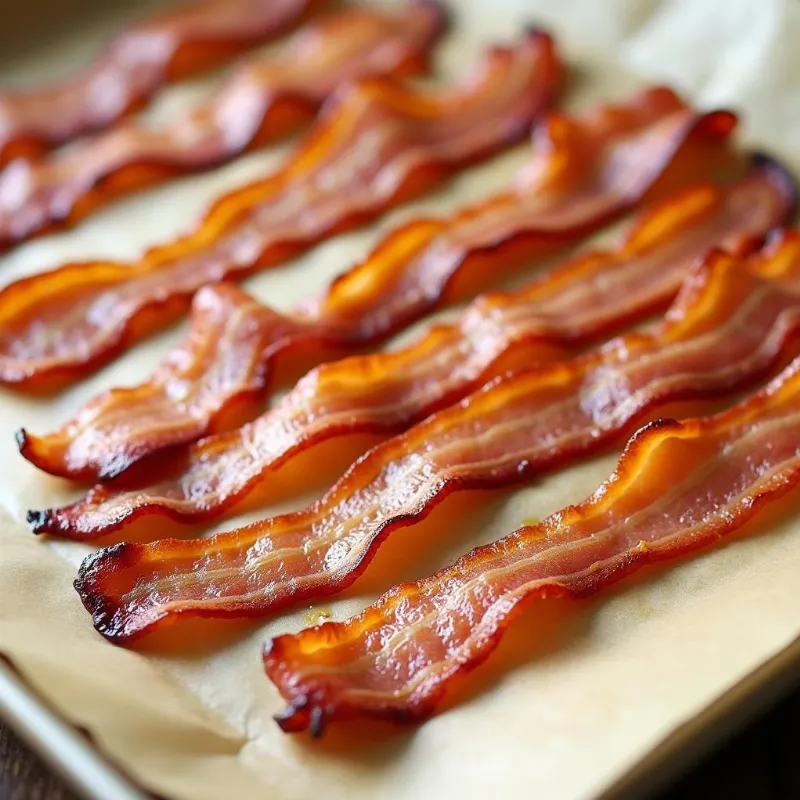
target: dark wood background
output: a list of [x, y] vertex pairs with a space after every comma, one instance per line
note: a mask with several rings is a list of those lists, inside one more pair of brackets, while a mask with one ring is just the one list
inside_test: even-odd
[[[658, 795], [653, 800], [778, 800], [800, 800], [800, 689], [798, 689], [706, 759], [690, 773]], [[8, 729], [0, 727], [0, 800], [80, 800]]]

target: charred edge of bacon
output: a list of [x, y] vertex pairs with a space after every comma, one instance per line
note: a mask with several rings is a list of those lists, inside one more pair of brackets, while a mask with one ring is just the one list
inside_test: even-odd
[[[17, 441], [20, 451], [24, 457], [45, 471], [59, 476], [81, 480], [88, 479], [104, 481], [114, 477], [132, 464], [136, 459], [131, 459], [120, 464], [114, 470], [92, 473], [85, 469], [73, 470], [54, 462], [49, 463], [46, 457], [38, 455], [36, 451], [36, 436], [32, 442], [23, 430], [18, 433]], [[501, 246], [514, 237], [510, 235], [493, 242], [492, 245], [475, 248], [474, 252], [480, 254], [491, 252], [491, 248]], [[770, 168], [786, 176], [786, 180], [791, 181], [790, 177], [783, 167], [772, 159], [764, 157], [764, 168], [768, 164]], [[387, 335], [400, 327], [396, 324], [391, 330], [381, 331], [380, 336]], [[342, 280], [342, 275], [332, 281], [330, 291], [334, 291], [338, 280]], [[578, 236], [584, 235], [585, 231], [579, 229]], [[328, 339], [320, 336], [320, 340], [327, 343]], [[791, 186], [791, 193], [794, 197], [794, 188]], [[266, 378], [265, 374], [262, 378], [262, 386]], [[753, 168], [759, 168], [757, 164]]]
[[[284, 733], [306, 732], [316, 737], [320, 735], [319, 726], [314, 727], [314, 721], [322, 718], [326, 724], [335, 717], [340, 720], [356, 716], [369, 717], [399, 724], [422, 722], [437, 712], [440, 700], [455, 683], [457, 678], [481, 665], [493, 654], [507, 629], [528, 605], [547, 598], [570, 598], [578, 600], [595, 595], [646, 566], [675, 559], [675, 554], [644, 549], [628, 551], [613, 570], [605, 573], [600, 581], [588, 581], [571, 586], [544, 585], [527, 594], [517, 597], [486, 639], [486, 645], [468, 660], [457, 662], [441, 681], [421, 699], [411, 701], [403, 706], [352, 703], [343, 691], [330, 687], [286, 686], [284, 680], [292, 674], [292, 668], [285, 664], [284, 645], [302, 634], [285, 634], [266, 640], [263, 651], [264, 669], [289, 705], [273, 717]], [[642, 449], [662, 434], [678, 433], [699, 422], [704, 428], [715, 419], [731, 416], [748, 407], [757, 408], [765, 402], [768, 389], [763, 391], [716, 417], [702, 417], [681, 422], [673, 418], [659, 418], [644, 425], [631, 436], [612, 475], [624, 475], [632, 466], [636, 467]], [[796, 485], [800, 475], [797, 471], [779, 487], [754, 489], [730, 531], [737, 530], [756, 516], [767, 504], [780, 498]], [[343, 622], [327, 622], [310, 630], [340, 630], [379, 607], [383, 600], [418, 590], [419, 581], [396, 585], [357, 616]], [[426, 584], [444, 580], [462, 565], [469, 566], [493, 545], [483, 545], [462, 556], [450, 565], [423, 579]], [[689, 543], [679, 554], [686, 554], [707, 548], [708, 543]], [[783, 374], [796, 370], [799, 358]], [[606, 486], [613, 477], [600, 484]]]
[[779, 186], [784, 198], [785, 207], [784, 220], [788, 224], [797, 216], [800, 199], [800, 186], [794, 174], [780, 159], [766, 152], [758, 150], [753, 150], [748, 154], [753, 167], [770, 175]]
[[[218, 607], [211, 609], [200, 606], [187, 606], [178, 611], [181, 616], [254, 617], [275, 612], [308, 598], [338, 592], [356, 580], [372, 559], [385, 538], [394, 530], [425, 518], [434, 508], [453, 492], [460, 489], [505, 487], [522, 480], [542, 469], [554, 469], [564, 462], [562, 457], [576, 456], [567, 452], [564, 456], [544, 463], [533, 458], [516, 464], [510, 462], [490, 475], [465, 473], [445, 476], [427, 491], [413, 508], [382, 520], [370, 537], [368, 544], [348, 566], [346, 571], [332, 577], [327, 583], [290, 591], [281, 595], [251, 601], [245, 606], [232, 601], [227, 608]], [[207, 539], [188, 544], [181, 540], [163, 540], [149, 545], [127, 544], [121, 551], [117, 546], [99, 551], [81, 566], [76, 586], [100, 633], [110, 639], [119, 642], [128, 641], [149, 631], [167, 617], [175, 617], [174, 613], [157, 609], [151, 617], [128, 612], [118, 593], [114, 594], [109, 578], [128, 565], [149, 561], [154, 553], [168, 556], [171, 550], [180, 550], [184, 558], [202, 556], [209, 545]], [[607, 436], [593, 439], [581, 447], [578, 455], [586, 456], [609, 443], [611, 438], [623, 433], [624, 428], [608, 429]], [[712, 387], [700, 396], [713, 396], [719, 391], [729, 391], [755, 376], [751, 371], [737, 382]], [[627, 418], [625, 425], [632, 425], [646, 411], [657, 407], [652, 404], [638, 408], [636, 416]], [[483, 393], [506, 384], [502, 377], [484, 387]], [[686, 398], [685, 391], [674, 391], [669, 397], [670, 402]], [[363, 456], [350, 471], [350, 475], [370, 456]], [[233, 531], [226, 535], [235, 538], [240, 533]], [[786, 350], [782, 347], [773, 358]]]
[[433, 39], [438, 39], [448, 31], [455, 27], [455, 14], [448, 4], [441, 0], [417, 0], [417, 4], [429, 8], [435, 16], [435, 24], [432, 33]]
[[[28, 519], [34, 533], [45, 533], [55, 535], [64, 535], [82, 539], [95, 538], [113, 533], [123, 527], [127, 523], [152, 513], [156, 513], [177, 523], [197, 523], [217, 516], [217, 508], [188, 515], [160, 507], [157, 502], [127, 509], [125, 514], [118, 515], [99, 531], [85, 535], [77, 535], [65, 513], [70, 507], [31, 511]], [[780, 222], [787, 222], [795, 212], [797, 190], [793, 177], [783, 165], [772, 157], [753, 153], [751, 169], [756, 172], [763, 172], [769, 175], [770, 181], [781, 195], [784, 207], [780, 214]], [[332, 430], [328, 429], [318, 437], [311, 436], [298, 443], [298, 448], [308, 449], [322, 438], [349, 433], [363, 433], [397, 432], [392, 426], [379, 422], [372, 424], [367, 420], [358, 420], [357, 424], [338, 426]], [[232, 497], [219, 508], [219, 514], [237, 500], [240, 494]], [[757, 244], [752, 242], [746, 249], [753, 249], [764, 242], [765, 237], [759, 235]], [[480, 252], [491, 252], [491, 247], [485, 247]], [[425, 416], [432, 413], [434, 409], [425, 411]], [[127, 461], [118, 472], [128, 466]], [[24, 430], [21, 436], [24, 442]]]

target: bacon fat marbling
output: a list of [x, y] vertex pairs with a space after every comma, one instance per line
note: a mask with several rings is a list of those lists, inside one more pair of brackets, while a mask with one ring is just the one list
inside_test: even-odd
[[386, 537], [423, 520], [446, 496], [463, 489], [506, 487], [600, 451], [671, 402], [727, 395], [753, 383], [798, 349], [800, 326], [800, 233], [791, 232], [773, 240], [762, 254], [744, 260], [716, 250], [686, 278], [681, 293], [662, 324], [650, 333], [630, 333], [572, 361], [519, 372], [502, 378], [363, 455], [321, 499], [304, 510], [272, 518], [200, 541], [162, 540], [150, 544], [122, 543], [91, 554], [82, 565], [75, 585], [101, 634], [120, 643], [184, 617], [259, 617], [296, 603], [341, 591], [359, 576]]
[[[147, 514], [183, 522], [207, 521], [223, 514], [290, 459], [333, 437], [365, 432], [395, 434], [469, 393], [513, 364], [547, 363], [581, 345], [617, 330], [671, 300], [691, 266], [715, 245], [743, 254], [762, 235], [793, 213], [792, 181], [775, 165], [758, 159], [747, 178], [725, 189], [707, 183], [685, 190], [637, 216], [618, 249], [589, 252], [563, 264], [522, 290], [479, 297], [454, 325], [436, 327], [414, 344], [396, 351], [327, 362], [307, 375], [267, 413], [240, 428], [205, 438], [188, 449], [185, 456], [163, 468], [155, 464], [137, 481], [130, 475], [96, 486], [86, 497], [65, 508], [29, 513], [36, 532], [82, 539], [105, 535]], [[214, 357], [229, 364], [238, 340], [225, 337], [225, 330], [243, 328], [235, 316], [244, 300], [235, 296], [226, 304], [226, 295], [235, 288], [213, 288], [215, 323], [203, 325], [218, 345]], [[114, 434], [95, 422], [75, 436], [64, 436], [74, 464], [81, 447], [107, 454], [106, 473], [115, 469], [114, 458], [130, 460], [127, 449], [114, 447]], [[144, 415], [141, 409], [134, 417], [145, 433], [164, 420], [164, 414]], [[120, 415], [117, 424], [126, 423], [126, 444], [135, 441], [132, 418]]]
[[197, 230], [171, 243], [155, 247], [134, 264], [100, 262], [73, 264], [17, 281], [0, 292], [0, 382], [38, 389], [79, 377], [111, 359], [141, 337], [160, 328], [188, 309], [193, 295], [206, 284], [240, 278], [279, 263], [330, 236], [378, 217], [383, 211], [441, 183], [451, 172], [492, 155], [522, 138], [553, 99], [560, 83], [561, 66], [553, 41], [545, 32], [529, 31], [513, 46], [491, 48], [478, 69], [455, 88], [427, 91], [404, 86], [389, 78], [366, 79], [343, 87], [322, 110], [313, 128], [280, 171], [218, 199]]
[[419, 721], [434, 712], [445, 693], [459, 678], [489, 657], [522, 607], [549, 598], [590, 596], [645, 566], [697, 552], [741, 528], [800, 483], [800, 360], [795, 361], [763, 391], [718, 416], [683, 421], [657, 420], [632, 437], [614, 473], [585, 502], [562, 509], [537, 525], [523, 527], [497, 542], [476, 549], [430, 577], [393, 588], [356, 617], [273, 638], [264, 649], [266, 671], [290, 706], [275, 718], [284, 731], [320, 734], [327, 722], [354, 717], [374, 717], [399, 722]]
[[[532, 261], [583, 236], [645, 199], [655, 199], [724, 167], [726, 174], [740, 157], [726, 144], [733, 120], [725, 111], [700, 114], [688, 108], [668, 89], [647, 90], [627, 105], [607, 106], [583, 119], [553, 115], [534, 133], [534, 157], [520, 173], [515, 189], [444, 219], [419, 219], [395, 231], [362, 263], [338, 278], [319, 300], [307, 303], [291, 314], [278, 314], [230, 286], [206, 287], [196, 296], [192, 329], [186, 342], [174, 350], [149, 381], [129, 389], [114, 389], [92, 400], [60, 429], [45, 437], [20, 432], [21, 452], [42, 469], [65, 477], [109, 479], [140, 459], [165, 447], [188, 443], [215, 430], [218, 420], [264, 392], [276, 362], [301, 349], [304, 358], [324, 358], [330, 347], [347, 348], [379, 341], [450, 299], [453, 280], [469, 275], [473, 287], [497, 279], [499, 273]], [[741, 234], [759, 234], [784, 220], [792, 204], [790, 181], [762, 158], [760, 175], [726, 200], [712, 187], [698, 190], [698, 197], [662, 209], [659, 220], [632, 234], [630, 255], [646, 249], [648, 237], [660, 223], [680, 230], [693, 220], [702, 226], [688, 236], [707, 237], [700, 250], [716, 241], [709, 229], [717, 224], [738, 227]], [[599, 273], [607, 254], [594, 254], [585, 269]], [[672, 291], [677, 287], [679, 264], [673, 274]], [[669, 300], [669, 287], [662, 289], [661, 301]]]

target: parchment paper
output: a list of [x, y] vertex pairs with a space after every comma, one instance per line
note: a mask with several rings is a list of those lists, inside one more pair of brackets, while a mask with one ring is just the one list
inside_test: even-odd
[[[800, 635], [800, 509], [794, 496], [754, 527], [710, 553], [636, 577], [594, 601], [542, 603], [515, 624], [497, 654], [462, 685], [446, 711], [417, 729], [350, 725], [332, 730], [320, 743], [282, 735], [270, 718], [283, 704], [260, 670], [260, 644], [266, 636], [308, 625], [307, 608], [255, 626], [217, 625], [189, 653], [154, 642], [139, 654], [114, 648], [95, 634], [70, 584], [85, 547], [35, 540], [21, 523], [26, 510], [65, 502], [76, 495], [74, 487], [39, 474], [16, 454], [11, 433], [22, 424], [36, 432], [49, 430], [99, 390], [143, 379], [184, 329], [179, 325], [54, 400], [39, 400], [3, 392], [0, 455], [0, 650], [39, 693], [70, 721], [88, 731], [99, 749], [143, 786], [168, 798], [388, 798], [518, 796], [570, 799], [597, 797], [634, 772], [654, 768], [677, 731], [695, 731], [710, 705], [746, 699], [771, 673], [740, 683], [789, 647]], [[745, 114], [745, 137], [769, 148], [800, 170], [800, 5], [793, 0], [471, 0], [457, 6], [458, 28], [439, 55], [442, 75], [458, 76], [484, 41], [508, 38], [527, 21], [552, 26], [576, 73], [565, 105], [576, 109], [658, 79], [670, 81], [702, 105], [728, 104]], [[395, 581], [425, 574], [473, 546], [584, 497], [608, 474], [619, 453], [613, 453], [515, 492], [453, 497], [416, 534], [399, 534], [384, 547], [366, 576], [345, 596], [325, 606], [337, 620], [356, 611]], [[181, 181], [114, 206], [73, 232], [31, 243], [2, 260], [2, 282], [71, 259], [102, 257], [128, 258], [190, 226], [217, 193], [273, 168], [288, 151], [286, 146], [247, 157], [212, 174]], [[501, 188], [527, 156], [523, 147], [463, 176], [432, 198], [405, 208], [365, 231], [340, 237], [305, 257], [247, 283], [260, 298], [282, 309], [361, 257], [383, 232], [420, 211], [442, 213]], [[114, 24], [113, 7], [96, 26], [75, 26], [38, 49], [35, 41], [4, 62], [0, 80], [19, 83], [64, 71], [88, 53]], [[213, 80], [170, 90], [152, 113], [168, 115], [209, 90]], [[216, 529], [305, 503], [324, 488], [314, 484], [272, 506], [217, 524]], [[329, 481], [345, 467], [344, 446], [325, 448]]]

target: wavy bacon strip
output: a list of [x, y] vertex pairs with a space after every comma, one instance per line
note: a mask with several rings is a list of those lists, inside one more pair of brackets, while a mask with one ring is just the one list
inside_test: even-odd
[[290, 706], [275, 719], [285, 732], [309, 731], [318, 736], [327, 721], [369, 716], [400, 722], [418, 721], [430, 715], [456, 679], [488, 658], [517, 614], [530, 602], [561, 597], [586, 598], [645, 566], [693, 553], [742, 528], [753, 516], [800, 484], [800, 358], [763, 390], [722, 415], [685, 421], [661, 420], [647, 425], [631, 439], [615, 471], [586, 501], [559, 511], [538, 525], [526, 526], [492, 544], [477, 548], [432, 576], [391, 589], [355, 618], [273, 638], [264, 649], [265, 670]]
[[213, 98], [163, 128], [154, 128], [135, 120], [68, 150], [38, 161], [18, 159], [0, 174], [0, 249], [7, 248], [34, 235], [74, 223], [110, 199], [176, 175], [203, 170], [227, 162], [239, 154], [276, 139], [311, 121], [324, 100], [342, 83], [367, 76], [412, 74], [427, 69], [429, 52], [447, 25], [444, 10], [435, 0], [415, 0], [391, 10], [347, 8], [297, 33], [276, 57], [252, 60], [239, 69]]
[[70, 265], [15, 282], [0, 293], [0, 381], [37, 387], [83, 375], [131, 345], [138, 338], [161, 327], [189, 306], [192, 295], [202, 286], [228, 278], [240, 279], [256, 270], [272, 266], [334, 234], [377, 217], [383, 211], [438, 184], [454, 170], [487, 157], [520, 139], [553, 99], [560, 80], [561, 69], [551, 37], [539, 31], [529, 31], [515, 47], [491, 49], [478, 72], [458, 88], [431, 94], [404, 87], [389, 79], [364, 80], [336, 94], [304, 142], [283, 169], [269, 177], [231, 193], [216, 203], [195, 233], [150, 251], [136, 264], [95, 263]]
[[255, 45], [269, 41], [293, 26], [323, 0], [201, 0], [173, 9], [133, 26], [116, 37], [103, 54], [83, 73], [65, 82], [45, 88], [0, 94], [0, 166], [18, 157], [29, 157], [85, 133], [107, 127], [129, 111], [145, 103], [164, 83], [188, 76], [226, 60]]
[[[48, 472], [74, 478], [110, 478], [137, 460], [164, 447], [190, 442], [211, 431], [222, 416], [264, 391], [276, 360], [300, 348], [322, 360], [327, 346], [349, 347], [379, 341], [449, 299], [453, 279], [468, 274], [485, 284], [500, 271], [530, 261], [580, 237], [628, 209], [638, 200], [658, 197], [700, 176], [712, 174], [720, 161], [728, 172], [737, 155], [725, 145], [734, 119], [724, 111], [702, 115], [689, 109], [670, 90], [656, 89], [645, 93], [626, 106], [606, 107], [584, 121], [552, 116], [534, 135], [534, 158], [518, 179], [518, 188], [443, 220], [424, 219], [405, 226], [388, 237], [366, 261], [335, 281], [321, 300], [298, 309], [290, 316], [279, 315], [231, 287], [206, 288], [196, 296], [192, 328], [187, 341], [173, 352], [151, 380], [135, 388], [113, 390], [91, 401], [58, 431], [42, 438], [19, 432], [22, 454]], [[754, 188], [752, 231], [764, 231], [760, 213], [776, 222], [784, 212], [773, 192], [791, 191], [773, 169], [774, 187]]]
[[[513, 362], [528, 365], [547, 362], [567, 349], [621, 327], [674, 297], [691, 265], [716, 244], [740, 253], [752, 246], [750, 240], [791, 217], [794, 205], [792, 180], [772, 163], [758, 158], [749, 177], [725, 190], [707, 184], [691, 188], [640, 215], [617, 250], [596, 252], [574, 259], [518, 292], [488, 295], [475, 302], [455, 325], [436, 327], [419, 341], [402, 350], [323, 364], [304, 378], [273, 409], [240, 429], [203, 439], [165, 473], [154, 466], [135, 482], [128, 477], [96, 486], [82, 500], [64, 508], [28, 513], [35, 532], [84, 539], [105, 535], [149, 513], [182, 522], [207, 521], [225, 513], [261, 481], [293, 457], [332, 437], [359, 432], [397, 433], [468, 394]], [[219, 322], [231, 319], [232, 309], [225, 309]], [[91, 442], [103, 448], [106, 440], [98, 437]], [[81, 443], [72, 439], [69, 448]]]
[[124, 642], [183, 617], [246, 617], [275, 612], [297, 602], [338, 592], [355, 581], [388, 534], [421, 521], [443, 498], [458, 490], [508, 486], [598, 451], [643, 418], [672, 401], [724, 394], [747, 385], [776, 365], [787, 351], [796, 353], [800, 329], [800, 233], [779, 241], [750, 271], [742, 260], [717, 252], [687, 279], [686, 286], [661, 327], [651, 334], [628, 334], [574, 361], [514, 374], [494, 383], [391, 440], [377, 446], [356, 462], [323, 498], [305, 510], [273, 518], [201, 541], [163, 540], [149, 544], [123, 543], [93, 553], [82, 565], [75, 585], [99, 632], [114, 642]]

